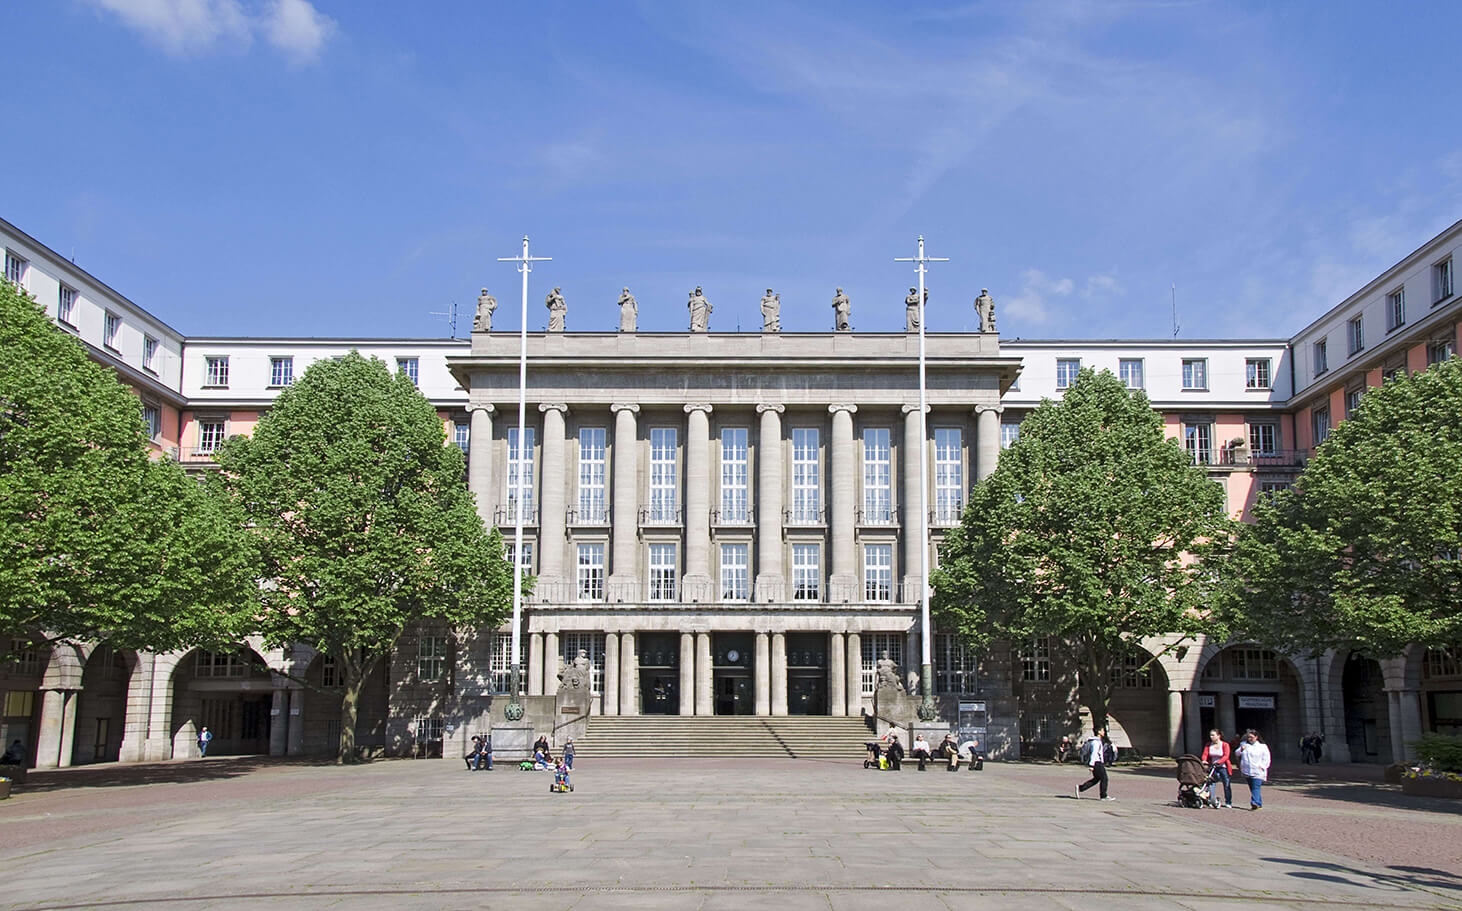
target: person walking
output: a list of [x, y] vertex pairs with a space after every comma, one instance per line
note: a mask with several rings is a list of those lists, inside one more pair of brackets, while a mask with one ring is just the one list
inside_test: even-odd
[[1083, 792], [1094, 786], [1099, 786], [1099, 796], [1101, 800], [1115, 800], [1108, 793], [1108, 778], [1106, 767], [1109, 762], [1115, 759], [1115, 749], [1107, 740], [1105, 728], [1097, 728], [1089, 738], [1084, 742], [1081, 753], [1083, 762], [1089, 766], [1091, 773], [1090, 779], [1074, 788], [1073, 796], [1078, 800]]
[[1203, 759], [1214, 771], [1218, 780], [1222, 781], [1224, 796], [1223, 808], [1232, 808], [1232, 800], [1231, 777], [1232, 773], [1231, 758], [1231, 749], [1217, 728], [1209, 733], [1210, 741], [1205, 747]]
[[200, 758], [205, 758], [210, 743], [214, 736], [205, 725], [201, 729], [198, 735], [197, 741], [200, 754]]
[[568, 738], [562, 750], [562, 758], [568, 770], [572, 771], [574, 763], [575, 751], [575, 746], [573, 738]]
[[1239, 757], [1240, 773], [1246, 777], [1251, 796], [1251, 811], [1263, 808], [1262, 787], [1267, 778], [1271, 762], [1271, 752], [1257, 731], [1253, 729], [1248, 729], [1239, 748]]

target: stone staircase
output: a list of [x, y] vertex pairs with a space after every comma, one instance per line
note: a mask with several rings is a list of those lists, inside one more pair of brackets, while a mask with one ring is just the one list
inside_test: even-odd
[[867, 741], [874, 737], [863, 717], [797, 716], [595, 716], [590, 717], [586, 736], [576, 741], [576, 755], [587, 757], [752, 757], [861, 759]]

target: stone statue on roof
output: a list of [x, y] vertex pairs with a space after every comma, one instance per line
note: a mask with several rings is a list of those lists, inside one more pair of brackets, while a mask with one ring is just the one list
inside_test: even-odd
[[773, 289], [768, 288], [760, 303], [763, 320], [763, 333], [770, 333], [780, 332], [780, 294], [774, 294]]
[[484, 332], [491, 331], [493, 313], [497, 306], [497, 300], [489, 293], [487, 289], [483, 288], [477, 300], [476, 309], [473, 324], [473, 332]]
[[835, 332], [851, 332], [850, 317], [850, 299], [839, 286], [831, 303], [835, 313]]
[[545, 303], [549, 313], [548, 332], [563, 332], [565, 327], [566, 303], [559, 287], [555, 287], [546, 297]]
[[995, 307], [993, 299], [989, 294], [988, 289], [982, 289], [980, 294], [974, 302], [975, 309], [980, 321], [980, 333], [996, 333]]
[[703, 333], [708, 331], [709, 317], [713, 308], [710, 302], [705, 298], [701, 287], [697, 286], [694, 291], [689, 294], [688, 308], [690, 316], [690, 332], [695, 333]]
[[620, 323], [619, 332], [637, 332], [637, 301], [626, 286], [622, 290], [618, 303], [620, 310]]

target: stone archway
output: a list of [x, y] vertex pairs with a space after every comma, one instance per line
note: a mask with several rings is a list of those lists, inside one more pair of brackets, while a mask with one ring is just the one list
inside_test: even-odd
[[135, 652], [115, 649], [104, 643], [93, 648], [85, 663], [82, 674], [82, 684], [76, 716], [72, 761], [76, 764], [117, 761], [120, 755], [126, 718], [128, 692], [132, 677], [139, 663]]
[[1214, 653], [1200, 666], [1196, 682], [1201, 730], [1219, 729], [1230, 743], [1246, 728], [1255, 728], [1268, 744], [1275, 759], [1299, 760], [1299, 740], [1304, 732], [1305, 716], [1303, 676], [1288, 657], [1250, 642], [1229, 645]]
[[[1390, 713], [1381, 664], [1357, 651], [1350, 651], [1344, 661], [1341, 676], [1345, 744], [1352, 762], [1390, 763], [1396, 754], [1391, 734]], [[1332, 749], [1340, 747], [1340, 744], [1333, 744]]]
[[205, 725], [214, 735], [208, 755], [269, 754], [274, 684], [270, 669], [258, 652], [245, 645], [229, 651], [191, 650], [176, 664], [172, 676], [172, 708], [170, 727], [174, 758], [198, 756], [197, 736]]
[[1163, 664], [1144, 648], [1134, 644], [1120, 667], [1112, 669], [1113, 687], [1108, 713], [1114, 741], [1117, 742], [1117, 731], [1124, 732], [1128, 745], [1145, 755], [1166, 755], [1171, 751], [1168, 689], [1168, 677]]

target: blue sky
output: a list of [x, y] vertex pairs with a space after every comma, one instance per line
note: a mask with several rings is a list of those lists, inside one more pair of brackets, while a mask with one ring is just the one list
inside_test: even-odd
[[59, 0], [8, 5], [4, 216], [189, 335], [446, 336], [446, 324], [430, 314], [456, 301], [466, 314], [483, 284], [501, 299], [496, 327], [517, 329], [518, 275], [495, 258], [514, 255], [525, 232], [547, 262], [532, 275], [528, 327], [545, 326], [544, 294], [562, 286], [570, 329], [613, 330], [621, 285], [638, 295], [641, 329], [684, 330], [687, 291], [700, 284], [715, 307], [711, 331], [759, 328], [758, 301], [767, 286], [782, 294], [784, 330], [830, 330], [835, 286], [851, 295], [855, 330], [901, 329], [912, 254], [916, 234], [950, 263], [931, 266], [930, 329], [972, 329], [979, 288], [992, 289], [1004, 338], [1168, 337], [1174, 283], [1183, 338], [1287, 336], [1462, 215], [1462, 132], [1455, 107], [1456, 6], [1449, 4], [1159, 2], [959, 3], [380, 3], [351, 0]]

